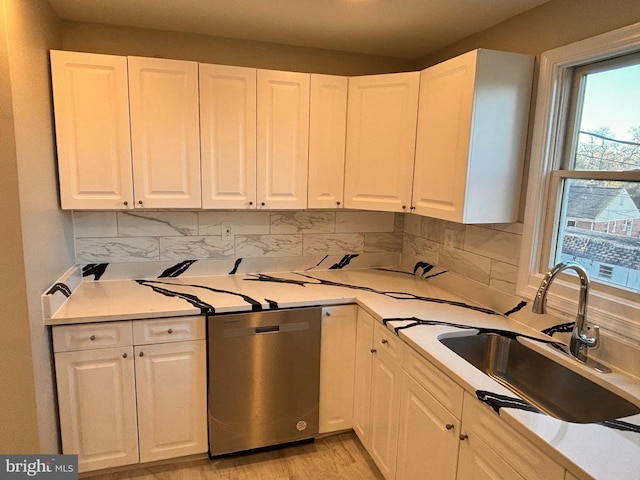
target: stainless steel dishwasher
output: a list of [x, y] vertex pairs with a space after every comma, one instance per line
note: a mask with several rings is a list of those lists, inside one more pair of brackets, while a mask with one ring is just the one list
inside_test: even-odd
[[321, 309], [316, 307], [215, 316], [208, 317], [209, 381], [208, 402], [210, 455], [214, 456], [311, 438], [318, 434], [319, 414], [319, 379], [321, 324]]

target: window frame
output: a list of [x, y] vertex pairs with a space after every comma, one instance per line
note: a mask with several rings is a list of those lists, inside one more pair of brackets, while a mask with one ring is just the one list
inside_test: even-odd
[[[558, 221], [556, 209], [562, 193], [558, 186], [562, 177], [569, 176], [575, 178], [583, 174], [593, 179], [593, 172], [570, 171], [570, 175], [557, 170], [562, 166], [566, 134], [569, 127], [569, 107], [572, 93], [573, 69], [583, 65], [607, 60], [613, 57], [640, 52], [640, 22], [620, 29], [544, 52], [541, 56], [531, 150], [520, 265], [518, 273], [517, 294], [532, 300], [547, 269], [542, 262], [548, 257], [555, 240], [553, 230], [548, 223]], [[640, 294], [628, 293], [614, 287], [592, 283], [588, 322], [633, 340], [640, 341]], [[555, 281], [549, 295], [551, 312], [567, 316], [576, 315], [578, 292], [577, 280], [568, 275], [563, 275]], [[640, 182], [640, 173], [635, 173], [632, 180]], [[608, 172], [606, 178], [616, 177], [615, 172]], [[630, 179], [626, 171], [623, 179]], [[553, 199], [550, 192], [557, 192]]]

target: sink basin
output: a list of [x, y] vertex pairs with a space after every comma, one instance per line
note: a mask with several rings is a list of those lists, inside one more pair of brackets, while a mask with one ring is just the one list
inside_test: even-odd
[[477, 335], [440, 338], [440, 342], [474, 366], [500, 383], [540, 410], [552, 416], [565, 421], [577, 423], [592, 423], [621, 418], [640, 413], [640, 408], [627, 400], [511, 338], [489, 333], [482, 333]]

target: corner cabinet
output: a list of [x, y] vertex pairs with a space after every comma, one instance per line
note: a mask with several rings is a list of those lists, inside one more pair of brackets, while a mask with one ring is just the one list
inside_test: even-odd
[[79, 471], [84, 472], [113, 467], [207, 452], [206, 381], [206, 352], [203, 316], [150, 320], [127, 321], [57, 326], [52, 329], [63, 454], [78, 454]]
[[267, 70], [257, 70], [257, 194], [258, 208], [279, 209], [305, 209], [307, 204], [307, 185], [309, 134], [309, 102], [310, 74]]
[[133, 188], [129, 115], [127, 57], [60, 51], [50, 51], [56, 136], [61, 203], [62, 209], [114, 209], [133, 208]]
[[532, 83], [533, 56], [479, 49], [423, 70], [420, 74], [420, 94], [412, 205], [416, 214], [462, 223], [507, 223], [517, 220]]
[[410, 212], [418, 102], [419, 72], [407, 72], [390, 74], [355, 77], [349, 78], [347, 133], [345, 175], [345, 208], [401, 212]]

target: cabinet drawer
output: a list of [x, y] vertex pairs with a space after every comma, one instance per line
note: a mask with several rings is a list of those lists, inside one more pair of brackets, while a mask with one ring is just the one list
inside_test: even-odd
[[374, 341], [373, 348], [379, 352], [383, 352], [390, 356], [393, 360], [401, 365], [402, 364], [403, 344], [402, 340], [391, 330], [390, 331], [387, 327], [380, 323], [376, 322], [374, 332]]
[[528, 480], [564, 480], [564, 468], [554, 461], [530, 441], [498, 417], [490, 407], [484, 404], [469, 394], [465, 394], [464, 404], [463, 431], [468, 434], [469, 441], [477, 437], [488, 445], [523, 477]]
[[124, 346], [130, 346], [132, 343], [132, 332], [131, 321], [118, 321], [116, 322], [106, 322], [56, 326], [52, 327], [53, 343], [54, 352], [60, 352], [84, 350]]
[[187, 317], [176, 317], [148, 320], [139, 320], [133, 322], [133, 337], [134, 345], [141, 345], [181, 341], [205, 339], [205, 321], [203, 316], [191, 316]]
[[462, 414], [463, 395], [464, 390], [446, 375], [408, 346], [405, 346], [403, 369], [410, 375], [424, 388], [429, 392], [457, 418], [460, 419]]

